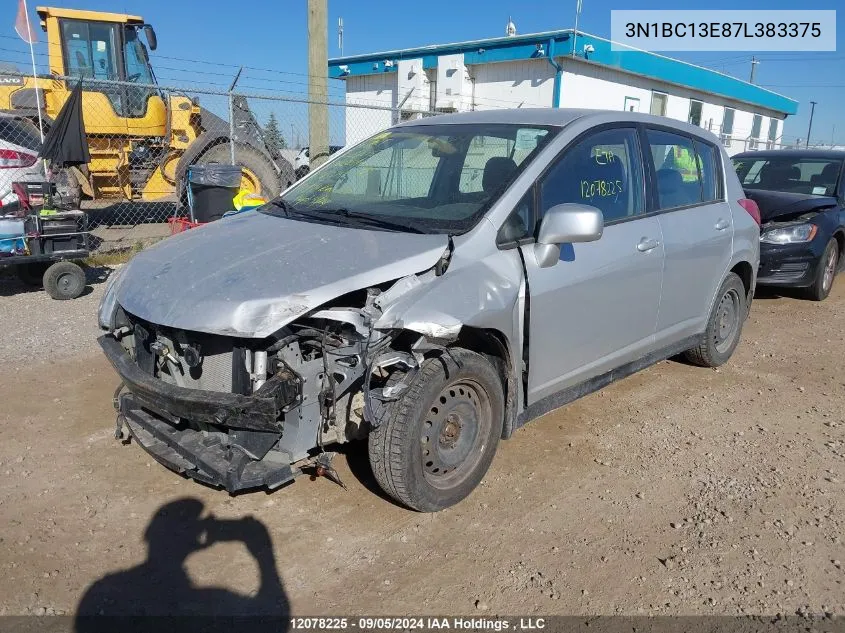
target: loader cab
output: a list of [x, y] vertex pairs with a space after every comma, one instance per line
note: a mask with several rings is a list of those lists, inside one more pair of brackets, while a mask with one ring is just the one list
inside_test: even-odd
[[[151, 96], [161, 98], [149, 60], [148, 50], [143, 40], [154, 50], [156, 46], [155, 31], [139, 17], [126, 15], [39, 7], [42, 26], [47, 32], [50, 45], [50, 67], [51, 73], [83, 78], [83, 92], [97, 92], [106, 96], [117, 116], [123, 118], [140, 118], [146, 116]], [[120, 86], [104, 82], [124, 82]]]

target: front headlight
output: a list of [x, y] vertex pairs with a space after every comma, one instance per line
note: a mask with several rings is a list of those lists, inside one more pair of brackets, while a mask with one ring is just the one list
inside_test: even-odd
[[764, 232], [761, 236], [761, 242], [773, 244], [782, 244], [808, 242], [814, 238], [817, 232], [818, 227], [813, 224], [800, 224], [792, 226], [771, 229]]
[[126, 268], [125, 264], [112, 273], [106, 281], [106, 287], [98, 311], [98, 321], [99, 325], [102, 329], [113, 330], [115, 326], [114, 321], [115, 315], [117, 311], [117, 294], [118, 280], [123, 274]]

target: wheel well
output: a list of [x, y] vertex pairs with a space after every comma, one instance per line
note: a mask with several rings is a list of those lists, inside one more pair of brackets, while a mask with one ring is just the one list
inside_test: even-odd
[[842, 231], [838, 231], [832, 236], [837, 240], [838, 248], [838, 253], [840, 257], [840, 261], [842, 259], [842, 255], [845, 254], [845, 235]]
[[749, 305], [753, 294], [752, 279], [753, 281], [753, 269], [750, 263], [743, 261], [735, 265], [731, 270], [731, 272], [736, 273], [740, 278], [744, 286]]
[[463, 326], [454, 345], [482, 354], [494, 363], [501, 378], [505, 403], [505, 418], [502, 437], [506, 439], [510, 437], [515, 429], [518, 387], [516, 378], [512, 369], [512, 357], [506, 336], [497, 330], [477, 328], [468, 326]]

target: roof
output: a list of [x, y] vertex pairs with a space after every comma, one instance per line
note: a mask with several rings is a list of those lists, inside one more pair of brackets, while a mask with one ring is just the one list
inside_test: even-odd
[[732, 156], [732, 159], [745, 158], [751, 157], [764, 159], [771, 158], [807, 158], [840, 160], [845, 159], [845, 150], [821, 149], [780, 149], [776, 150], [764, 150], [743, 152]]
[[[586, 44], [592, 47], [592, 53], [580, 53], [575, 59], [670, 84], [676, 85], [787, 115], [796, 114], [798, 102], [778, 93], [711, 69], [654, 53], [613, 43], [607, 39], [577, 31], [577, 47], [581, 52]], [[423, 59], [423, 68], [436, 68], [438, 57], [442, 55], [464, 53], [465, 64], [472, 65], [518, 60], [572, 57], [575, 44], [574, 29], [567, 29], [508, 37], [501, 37], [388, 51], [329, 59], [329, 77], [340, 78], [352, 75], [380, 74], [386, 72], [396, 72], [395, 62], [402, 59]], [[545, 56], [538, 56], [538, 44], [544, 47]], [[383, 64], [388, 60], [394, 62], [392, 66]]]
[[681, 132], [694, 135], [718, 143], [718, 138], [703, 128], [685, 122], [643, 113], [593, 109], [547, 108], [515, 108], [505, 109], [481, 110], [446, 114], [407, 121], [395, 126], [401, 128], [439, 124], [505, 124], [551, 126], [564, 127], [577, 119], [594, 124], [626, 122], [651, 124], [676, 129]]
[[50, 17], [85, 20], [92, 21], [126, 23], [140, 24], [144, 22], [143, 18], [139, 16], [115, 13], [83, 10], [37, 6], [36, 11], [42, 21]]

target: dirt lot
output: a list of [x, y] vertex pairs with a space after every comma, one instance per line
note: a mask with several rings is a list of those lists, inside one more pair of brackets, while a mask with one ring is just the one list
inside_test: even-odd
[[[155, 463], [135, 445], [124, 446], [113, 439], [112, 393], [117, 380], [93, 342], [95, 309], [100, 287], [76, 302], [52, 302], [41, 293], [0, 292], [4, 347], [17, 345], [15, 353], [2, 352], [0, 438], [0, 614], [74, 613], [88, 587], [97, 582], [96, 597], [122, 595], [115, 609], [153, 608], [167, 598], [196, 602], [196, 609], [291, 609], [294, 614], [708, 614], [826, 612], [845, 614], [843, 522], [845, 491], [845, 279], [841, 279], [829, 300], [820, 304], [789, 298], [757, 298], [736, 356], [721, 370], [705, 370], [667, 361], [533, 423], [502, 444], [483, 486], [456, 508], [431, 516], [399, 508], [379, 495], [360, 445], [336, 461], [347, 491], [325, 479], [303, 478], [280, 491], [231, 497], [176, 476]], [[252, 515], [258, 521], [230, 523], [208, 520], [210, 513], [222, 520]], [[17, 342], [21, 336], [39, 346], [26, 353]], [[195, 536], [207, 527], [210, 540], [200, 547]], [[78, 337], [61, 324], [81, 323]]]

